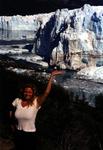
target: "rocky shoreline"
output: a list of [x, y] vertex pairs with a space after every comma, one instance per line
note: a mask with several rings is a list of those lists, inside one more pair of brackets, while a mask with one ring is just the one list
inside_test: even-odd
[[[55, 85], [59, 85], [63, 88], [68, 91], [69, 94], [73, 93], [73, 100], [74, 102], [77, 96], [79, 100], [85, 99], [85, 102], [89, 105], [93, 107], [96, 107], [96, 99], [95, 99], [98, 95], [103, 93], [103, 88], [102, 83], [92, 81], [92, 80], [87, 79], [87, 80], [84, 78], [79, 78], [78, 75], [77, 71], [69, 70], [65, 70], [63, 75], [56, 77], [54, 81]], [[30, 62], [25, 61], [27, 60], [21, 60], [23, 59], [18, 60], [14, 58], [10, 57], [7, 55], [0, 55], [0, 63], [1, 73], [3, 69], [4, 71], [5, 69], [4, 73], [5, 72], [4, 74], [8, 74], [8, 76], [13, 75], [21, 78], [22, 77], [29, 78], [33, 78], [31, 79], [37, 80], [41, 82], [44, 81], [44, 85], [47, 81], [51, 71], [54, 68], [46, 68], [36, 63]], [[43, 77], [43, 81], [42, 79]], [[11, 79], [12, 81], [12, 78]]]

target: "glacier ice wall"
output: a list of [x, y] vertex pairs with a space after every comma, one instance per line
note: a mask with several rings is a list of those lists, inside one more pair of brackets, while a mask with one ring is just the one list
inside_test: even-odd
[[0, 30], [33, 30], [34, 32], [34, 41], [33, 52], [45, 58], [49, 63], [49, 64], [54, 66], [56, 65], [63, 69], [67, 68], [74, 69], [81, 69], [87, 66], [93, 66], [97, 65], [97, 61], [96, 59], [97, 57], [101, 57], [103, 53], [103, 6], [91, 6], [87, 4], [85, 4], [82, 8], [71, 10], [67, 9], [63, 9], [59, 10], [59, 9], [55, 12], [50, 13], [46, 14], [39, 14], [31, 16], [21, 16], [19, 15], [10, 17], [2, 16], [0, 18]]
[[71, 10], [65, 9], [57, 10], [50, 18], [42, 28], [42, 23], [41, 25], [37, 32], [34, 45], [34, 49], [33, 50], [38, 54], [44, 57], [48, 60], [51, 65], [55, 65], [55, 64], [62, 68], [67, 68], [78, 69], [83, 68], [87, 66], [94, 66], [96, 65], [96, 61], [95, 57], [100, 56], [102, 55], [103, 51], [103, 6], [91, 6], [87, 4], [82, 7], [83, 8]]
[[25, 16], [18, 15], [16, 16], [0, 16], [0, 30], [28, 30], [28, 31], [30, 30], [37, 31], [40, 26], [40, 21], [42, 21], [42, 26], [47, 22], [48, 22], [49, 19], [53, 13], [49, 13], [47, 14], [40, 14], [28, 16], [29, 15]]

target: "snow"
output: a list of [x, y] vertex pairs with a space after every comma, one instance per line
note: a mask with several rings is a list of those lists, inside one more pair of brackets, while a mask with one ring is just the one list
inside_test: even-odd
[[24, 61], [29, 62], [41, 65], [42, 66], [45, 68], [48, 68], [48, 63], [44, 62], [42, 57], [38, 56], [39, 55], [31, 54], [33, 55], [28, 56], [30, 55], [24, 56], [20, 55], [22, 56], [18, 55], [20, 56], [10, 56], [13, 58], [17, 60], [26, 60]]
[[5, 49], [0, 49], [0, 54], [11, 54], [9, 55], [19, 54], [28, 53], [28, 50], [26, 49], [19, 49], [21, 48], [17, 49], [19, 48], [13, 48], [15, 49], [10, 49], [6, 50], [8, 49], [3, 50]]
[[94, 80], [92, 81], [103, 83], [103, 66], [99, 67], [98, 67], [90, 66], [92, 67], [88, 67], [81, 70], [77, 73], [77, 78], [89, 80]]

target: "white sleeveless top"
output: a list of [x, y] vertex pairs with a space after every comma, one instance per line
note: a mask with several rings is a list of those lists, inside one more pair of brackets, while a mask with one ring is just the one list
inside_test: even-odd
[[28, 132], [34, 132], [36, 131], [35, 122], [36, 117], [37, 113], [40, 108], [40, 106], [38, 109], [37, 103], [37, 99], [38, 98], [34, 99], [34, 102], [32, 106], [28, 106], [22, 107], [21, 102], [22, 100], [18, 98], [16, 98], [13, 102], [12, 104], [15, 108], [16, 106], [15, 116], [18, 121], [17, 129], [20, 130], [22, 130]]

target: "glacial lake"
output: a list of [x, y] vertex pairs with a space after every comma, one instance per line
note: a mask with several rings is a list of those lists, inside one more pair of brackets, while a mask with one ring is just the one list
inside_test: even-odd
[[0, 30], [0, 40], [8, 40], [6, 41], [10, 40], [14, 40], [27, 39], [33, 39], [34, 37], [34, 31], [30, 31], [22, 30], [23, 31], [17, 30], [12, 30], [14, 31], [10, 30]]

